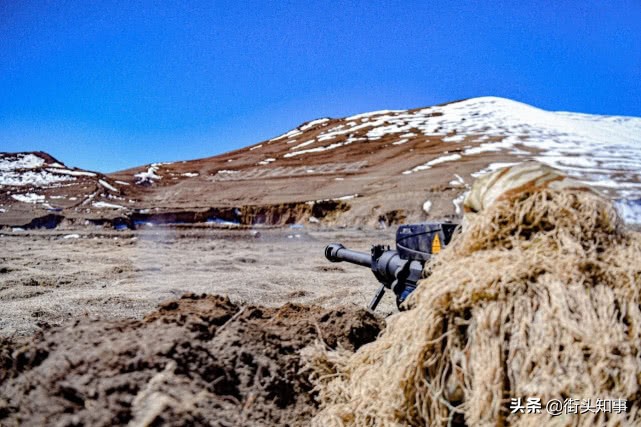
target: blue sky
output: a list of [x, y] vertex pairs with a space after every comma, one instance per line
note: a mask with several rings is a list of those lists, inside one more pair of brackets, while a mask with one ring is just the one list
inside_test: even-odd
[[641, 116], [641, 2], [637, 0], [587, 1], [344, 1], [340, 2], [276, 1], [140, 2], [103, 0], [99, 2], [61, 1], [0, 1], [0, 151], [44, 150], [73, 166], [108, 172], [152, 162], [188, 159], [218, 154], [273, 137], [310, 119], [327, 116], [339, 117], [372, 110], [413, 108], [469, 97], [491, 95], [511, 98], [546, 109]]

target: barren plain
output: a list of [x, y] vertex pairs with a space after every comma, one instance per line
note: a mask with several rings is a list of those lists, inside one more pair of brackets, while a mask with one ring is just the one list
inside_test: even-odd
[[[393, 230], [353, 230], [311, 231], [303, 229], [226, 230], [163, 227], [156, 227], [137, 231], [87, 230], [68, 232], [52, 230], [1, 233], [0, 238], [0, 335], [24, 335], [80, 317], [108, 319], [141, 318], [164, 300], [178, 297], [188, 292], [227, 295], [235, 302], [275, 306], [290, 302], [325, 306], [350, 305], [365, 307], [379, 285], [369, 269], [343, 263], [331, 263], [324, 258], [324, 247], [331, 242], [340, 242], [351, 248], [366, 251], [375, 243], [394, 244]], [[377, 311], [383, 315], [395, 310], [392, 296], [386, 295]]]

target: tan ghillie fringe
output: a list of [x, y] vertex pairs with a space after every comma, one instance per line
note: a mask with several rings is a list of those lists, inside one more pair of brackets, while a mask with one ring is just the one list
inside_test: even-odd
[[[578, 189], [531, 188], [527, 191], [500, 199], [467, 218], [466, 229], [427, 268], [430, 274], [410, 297], [410, 309], [389, 318], [387, 328], [377, 340], [354, 353], [332, 353], [322, 349], [310, 350], [307, 356], [323, 409], [314, 420], [315, 426], [393, 426], [446, 425], [463, 421], [470, 426], [534, 426], [641, 425], [641, 388], [641, 318], [639, 289], [641, 285], [641, 234], [625, 230], [611, 204], [595, 193]], [[545, 412], [546, 401], [566, 398], [627, 399], [629, 411], [623, 414], [572, 414], [553, 417]], [[540, 414], [510, 414], [510, 398], [540, 397], [543, 407]]]

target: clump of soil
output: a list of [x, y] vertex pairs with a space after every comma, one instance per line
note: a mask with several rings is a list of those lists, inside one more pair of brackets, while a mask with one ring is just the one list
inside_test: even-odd
[[0, 341], [0, 425], [56, 425], [61, 426], [130, 424], [140, 426], [163, 425], [208, 425], [221, 426], [244, 425], [306, 425], [317, 410], [315, 395], [305, 375], [301, 375], [300, 350], [320, 339], [333, 348], [339, 346], [354, 350], [375, 339], [383, 323], [367, 311], [353, 308], [324, 309], [319, 307], [288, 304], [279, 308], [236, 305], [225, 297], [188, 294], [179, 299], [166, 302], [142, 320], [105, 321], [82, 319], [69, 326], [41, 331], [31, 342]]

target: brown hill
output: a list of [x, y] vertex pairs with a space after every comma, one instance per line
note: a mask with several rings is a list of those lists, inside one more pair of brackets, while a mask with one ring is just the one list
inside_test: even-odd
[[27, 152], [23, 153], [0, 153], [0, 225], [6, 225], [28, 227], [52, 227], [58, 225], [67, 215], [78, 220], [85, 215], [93, 215], [96, 209], [100, 209], [111, 199], [120, 198], [121, 192], [114, 181], [103, 174], [69, 167], [48, 154], [41, 152]]

